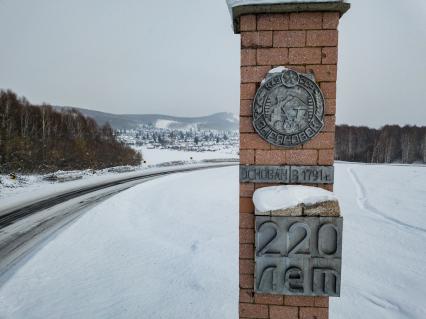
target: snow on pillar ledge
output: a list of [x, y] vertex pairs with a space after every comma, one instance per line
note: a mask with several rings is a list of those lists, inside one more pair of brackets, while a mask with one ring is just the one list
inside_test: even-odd
[[324, 11], [339, 12], [341, 16], [350, 9], [350, 4], [343, 0], [310, 0], [312, 1], [304, 0], [227, 0], [228, 7], [232, 18], [234, 33], [238, 34], [240, 31], [239, 19], [242, 15], [257, 14], [282, 13]]
[[279, 186], [264, 187], [256, 190], [253, 195], [253, 201], [255, 208], [255, 216], [268, 216], [275, 217], [280, 216], [303, 217], [340, 217], [340, 209], [338, 200], [334, 193], [317, 187], [298, 185], [283, 185]]

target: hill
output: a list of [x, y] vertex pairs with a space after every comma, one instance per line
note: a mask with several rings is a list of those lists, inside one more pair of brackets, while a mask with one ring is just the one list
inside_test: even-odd
[[157, 128], [183, 129], [196, 128], [210, 130], [238, 130], [239, 126], [238, 118], [232, 113], [222, 112], [200, 117], [181, 117], [158, 114], [116, 114], [92, 110], [83, 108], [65, 107], [56, 107], [63, 109], [75, 109], [84, 115], [92, 118], [101, 126], [108, 122], [112, 127], [114, 129], [134, 129], [142, 125], [151, 125]]

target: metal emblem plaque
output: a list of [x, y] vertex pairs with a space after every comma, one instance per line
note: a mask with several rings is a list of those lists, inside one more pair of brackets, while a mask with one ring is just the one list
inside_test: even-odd
[[275, 73], [268, 77], [258, 90], [253, 101], [253, 125], [258, 134], [265, 140], [273, 145], [285, 147], [294, 147], [305, 143], [317, 135], [324, 126], [324, 97], [319, 87], [309, 75], [302, 74], [292, 70], [285, 69], [281, 72]]
[[342, 247], [342, 237], [343, 217], [278, 217], [256, 216], [255, 263], [255, 291], [259, 293], [312, 296], [340, 296]]

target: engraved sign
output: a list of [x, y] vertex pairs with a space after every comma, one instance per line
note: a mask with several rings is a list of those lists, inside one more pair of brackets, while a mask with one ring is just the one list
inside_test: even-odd
[[265, 140], [273, 145], [285, 147], [294, 147], [305, 143], [317, 135], [324, 126], [324, 97], [318, 85], [307, 75], [302, 74], [292, 70], [285, 69], [281, 72], [273, 74], [261, 85], [257, 92], [253, 102], [253, 125], [258, 134]]
[[256, 216], [256, 234], [255, 245], [256, 249], [255, 262], [255, 292], [262, 293], [314, 296], [340, 296], [342, 241], [342, 233], [343, 219], [339, 217], [278, 217]]
[[334, 182], [334, 166], [278, 166], [256, 165], [240, 165], [240, 182], [245, 183], [245, 182], [258, 183], [275, 183], [298, 184], [329, 184]]

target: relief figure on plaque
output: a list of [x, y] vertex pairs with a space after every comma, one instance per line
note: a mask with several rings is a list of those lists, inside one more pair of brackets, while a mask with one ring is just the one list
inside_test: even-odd
[[265, 110], [267, 114], [266, 119], [267, 123], [279, 132], [286, 134], [294, 134], [304, 130], [309, 125], [313, 112], [313, 106], [312, 99], [307, 91], [300, 88], [295, 88], [289, 89], [281, 87], [277, 87], [265, 105]]

